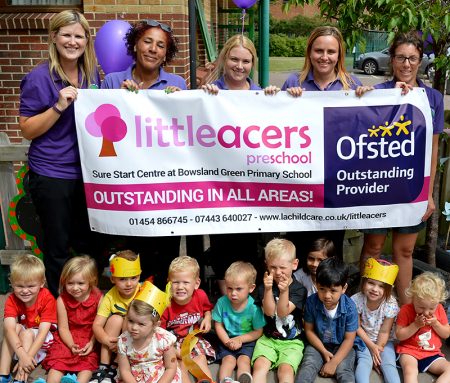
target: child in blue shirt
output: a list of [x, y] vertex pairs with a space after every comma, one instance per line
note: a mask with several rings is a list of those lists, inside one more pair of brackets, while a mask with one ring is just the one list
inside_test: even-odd
[[297, 383], [314, 383], [318, 373], [323, 377], [336, 377], [338, 383], [350, 383], [355, 382], [354, 372], [355, 354], [353, 348], [358, 327], [358, 315], [355, 303], [344, 294], [347, 288], [348, 268], [341, 260], [332, 257], [322, 261], [317, 268], [316, 281], [318, 292], [308, 297], [305, 306], [304, 319], [305, 333], [309, 344], [306, 346], [302, 363], [296, 379]]
[[262, 334], [265, 323], [264, 316], [260, 307], [255, 304], [253, 299], [249, 294], [255, 289], [256, 271], [251, 263], [239, 261], [231, 264], [225, 273], [226, 295], [220, 298], [213, 310], [212, 317], [215, 322], [215, 330], [221, 342], [218, 347], [217, 359], [222, 361], [219, 372], [219, 381], [226, 383], [233, 382], [231, 375], [237, 365], [237, 374], [239, 382], [252, 382], [250, 363], [256, 341]]

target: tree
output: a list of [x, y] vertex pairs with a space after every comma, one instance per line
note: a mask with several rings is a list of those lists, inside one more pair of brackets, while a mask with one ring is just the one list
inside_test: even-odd
[[[436, 57], [434, 64], [436, 68], [433, 87], [443, 93], [447, 71], [450, 67], [450, 59], [446, 55], [446, 51], [450, 38], [450, 0], [319, 0], [319, 5], [322, 16], [330, 20], [336, 21], [346, 39], [348, 46], [352, 47], [361, 36], [364, 30], [373, 29], [388, 31], [390, 40], [397, 31], [421, 30], [425, 38], [432, 36], [431, 44]], [[437, 244], [439, 214], [440, 216], [439, 198], [440, 172], [437, 170], [433, 187], [436, 210], [430, 219], [427, 226], [426, 251], [428, 263], [435, 265], [435, 255]], [[286, 11], [291, 6], [295, 6], [315, 3], [315, 0], [285, 0], [284, 7]]]

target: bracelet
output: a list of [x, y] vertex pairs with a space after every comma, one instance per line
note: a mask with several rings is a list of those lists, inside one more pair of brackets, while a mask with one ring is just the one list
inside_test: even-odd
[[56, 105], [55, 103], [52, 107], [52, 109], [58, 114], [60, 115], [64, 112], [62, 111], [56, 107]]

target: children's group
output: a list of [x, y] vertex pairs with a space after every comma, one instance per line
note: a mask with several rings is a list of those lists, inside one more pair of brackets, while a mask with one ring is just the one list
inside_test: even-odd
[[[445, 282], [437, 274], [426, 272], [414, 278], [406, 292], [411, 302], [399, 307], [392, 290], [398, 273], [398, 266], [379, 259], [370, 258], [365, 261], [359, 292], [350, 297], [346, 293], [348, 286], [348, 266], [332, 254], [333, 246], [325, 239], [318, 239], [300, 264], [294, 244], [287, 239], [275, 238], [266, 244], [263, 283], [256, 287], [256, 267], [248, 262], [238, 261], [230, 264], [225, 273], [226, 293], [213, 305], [205, 291], [200, 288], [200, 268], [196, 259], [181, 255], [170, 262], [165, 292], [148, 281], [140, 282], [141, 268], [139, 255], [128, 249], [110, 256], [111, 288], [104, 296], [97, 286], [97, 270], [94, 260], [88, 256], [75, 256], [65, 264], [60, 278], [59, 295], [56, 300], [45, 286], [45, 269], [41, 260], [32, 255], [18, 255], [11, 267], [10, 281], [13, 291], [6, 300], [4, 311], [4, 333], [0, 361], [0, 383], [23, 383], [40, 363], [47, 372], [46, 381], [50, 383], [112, 383], [191, 382], [192, 376], [199, 382], [242, 383], [266, 383], [269, 370], [274, 370], [280, 383], [313, 383], [317, 376], [332, 377], [343, 383], [369, 383], [372, 368], [382, 375], [386, 383], [400, 383], [400, 367], [405, 383], [418, 382], [418, 372], [428, 371], [437, 376], [437, 383], [450, 382], [450, 364], [441, 351], [441, 340], [450, 336], [450, 327], [442, 303], [447, 297]], [[221, 362], [217, 377], [213, 375], [208, 365], [215, 361]]]

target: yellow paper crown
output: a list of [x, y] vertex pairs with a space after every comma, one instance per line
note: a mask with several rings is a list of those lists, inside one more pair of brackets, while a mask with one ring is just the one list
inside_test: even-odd
[[377, 260], [373, 258], [370, 258], [366, 260], [363, 277], [373, 279], [382, 282], [386, 283], [392, 286], [397, 276], [399, 270], [398, 266], [383, 260]]
[[160, 289], [147, 280], [141, 286], [139, 291], [136, 295], [134, 299], [143, 301], [152, 306], [156, 310], [160, 317], [161, 317], [164, 311], [170, 304], [170, 293], [166, 293], [171, 289], [169, 283], [166, 288], [166, 292], [160, 291]]
[[136, 260], [132, 261], [126, 259], [122, 257], [120, 257], [114, 254], [110, 258], [110, 266], [111, 276], [115, 277], [124, 278], [130, 277], [137, 276], [141, 274], [140, 260], [139, 255], [138, 255]]

